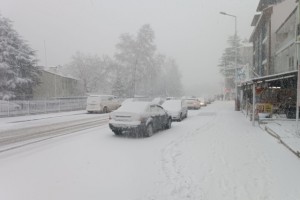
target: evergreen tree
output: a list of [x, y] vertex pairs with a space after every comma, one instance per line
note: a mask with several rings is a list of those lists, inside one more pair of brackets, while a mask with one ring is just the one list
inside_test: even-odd
[[181, 73], [179, 72], [178, 65], [177, 65], [175, 60], [173, 59], [169, 59], [165, 64], [165, 76], [166, 94], [168, 96], [173, 96], [178, 97], [182, 95], [183, 90], [181, 82]]
[[37, 62], [35, 55], [35, 53], [23, 39], [19, 35], [13, 28], [10, 19], [5, 18], [0, 15], [0, 99], [6, 99], [24, 97], [28, 98], [32, 96], [33, 91], [33, 87], [39, 83], [40, 69], [36, 66]]
[[226, 86], [232, 88], [234, 88], [235, 82], [235, 68], [236, 68], [235, 64], [236, 52], [236, 47], [237, 49], [237, 63], [238, 65], [243, 64], [241, 60], [239, 49], [241, 46], [241, 41], [239, 37], [235, 38], [234, 36], [230, 36], [227, 41], [229, 47], [226, 48], [223, 53], [219, 64], [220, 72], [226, 79]]
[[[161, 55], [156, 52], [156, 46], [154, 43], [155, 36], [154, 32], [149, 24], [141, 26], [136, 36], [128, 34], [122, 34], [120, 38], [120, 42], [116, 45], [117, 51], [115, 58], [118, 65], [118, 73], [121, 72], [122, 80], [115, 80], [116, 89], [121, 84], [123, 89], [121, 90], [125, 93], [124, 96], [133, 96], [136, 94], [148, 96], [154, 96], [165, 95], [166, 91], [166, 83], [167, 74], [162, 72], [165, 64], [165, 56]], [[182, 88], [180, 78], [176, 80], [181, 84], [178, 88]], [[178, 72], [177, 68], [169, 70], [174, 70]], [[172, 71], [170, 74], [174, 73]]]

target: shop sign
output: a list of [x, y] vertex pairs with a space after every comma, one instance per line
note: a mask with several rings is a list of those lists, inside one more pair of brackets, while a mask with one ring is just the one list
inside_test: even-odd
[[257, 113], [272, 113], [273, 107], [273, 105], [268, 103], [260, 103], [256, 104], [256, 109]]

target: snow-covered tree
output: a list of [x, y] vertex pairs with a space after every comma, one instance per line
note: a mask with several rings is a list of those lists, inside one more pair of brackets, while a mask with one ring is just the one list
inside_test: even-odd
[[124, 78], [123, 74], [124, 75], [121, 70], [117, 70], [121, 68], [118, 68], [120, 67], [116, 68], [115, 75], [112, 85], [112, 94], [117, 96], [120, 97], [127, 97], [126, 92], [127, 94], [127, 89], [125, 83]]
[[156, 52], [156, 47], [154, 43], [155, 36], [154, 32], [149, 24], [141, 26], [136, 36], [128, 34], [122, 34], [120, 38], [120, 42], [116, 45], [117, 51], [115, 55], [116, 62], [118, 63], [119, 69], [122, 73], [123, 78], [122, 82], [126, 89], [125, 90], [126, 96], [134, 96], [135, 94], [151, 96], [155, 95], [155, 86], [158, 74], [159, 74], [161, 66], [160, 56]]
[[136, 42], [134, 36], [131, 35], [126, 33], [127, 34], [122, 34], [120, 37], [120, 42], [116, 45], [117, 51], [115, 54], [115, 59], [117, 63], [117, 73], [118, 73], [115, 78], [120, 79], [120, 73], [122, 76], [122, 80], [115, 80], [122, 84], [124, 88], [123, 92], [124, 92], [123, 96], [133, 96], [135, 93], [135, 87], [136, 87], [135, 83], [137, 79], [138, 62], [138, 58], [136, 54], [137, 50], [136, 49]]
[[165, 83], [165, 91], [167, 96], [181, 96], [183, 92], [183, 87], [181, 81], [181, 74], [179, 70], [178, 66], [175, 60], [173, 59], [168, 59], [165, 63], [164, 69], [165, 77], [164, 79]]
[[227, 41], [228, 45], [229, 45], [224, 51], [220, 60], [219, 64], [220, 72], [226, 79], [226, 83], [227, 87], [234, 88], [234, 84], [235, 84], [234, 80], [235, 78], [235, 67], [236, 49], [237, 51], [237, 63], [238, 65], [243, 64], [241, 58], [240, 54], [241, 40], [237, 35], [236, 39], [234, 36], [230, 36]]
[[86, 55], [78, 51], [72, 58], [71, 62], [64, 67], [64, 72], [69, 74], [79, 79], [83, 82], [85, 93], [110, 93], [111, 89], [111, 66], [112, 60], [107, 56], [100, 57], [96, 55], [92, 56], [90, 55]]
[[0, 15], [0, 99], [6, 99], [24, 97], [28, 98], [32, 96], [33, 91], [33, 87], [39, 83], [39, 79], [40, 69], [36, 65], [37, 61], [35, 55], [35, 53], [23, 39], [19, 35], [13, 28], [10, 19], [5, 18]]

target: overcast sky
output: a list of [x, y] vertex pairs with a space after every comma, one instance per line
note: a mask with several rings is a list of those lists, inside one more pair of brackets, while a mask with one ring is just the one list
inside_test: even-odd
[[222, 80], [217, 66], [223, 50], [227, 45], [226, 41], [229, 35], [234, 35], [234, 18], [218, 14], [222, 11], [236, 15], [238, 19], [238, 33], [241, 38], [249, 38], [252, 31], [250, 24], [255, 13], [259, 0], [0, 0], [0, 13], [13, 21], [14, 27], [25, 40], [37, 51], [37, 55], [41, 65], [46, 65], [45, 59], [44, 40], [46, 44], [47, 60], [47, 66], [63, 65], [69, 62], [72, 55], [77, 51], [94, 54], [113, 56], [120, 34], [129, 32], [135, 34], [143, 24], [149, 23], [155, 32], [157, 49], [165, 55], [175, 58], [180, 67], [183, 82], [188, 91], [193, 91], [196, 95], [219, 92], [222, 88], [221, 84]]

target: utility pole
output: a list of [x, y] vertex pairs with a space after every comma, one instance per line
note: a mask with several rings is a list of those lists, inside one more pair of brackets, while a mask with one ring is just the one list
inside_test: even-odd
[[299, 134], [299, 105], [300, 107], [299, 103], [300, 99], [299, 95], [300, 85], [300, 72], [299, 68], [300, 60], [300, 54], [299, 56], [300, 50], [300, 46], [299, 48], [300, 42], [300, 0], [298, 0], [298, 17], [296, 29], [296, 44], [297, 62], [297, 71], [298, 69], [297, 78], [297, 90], [296, 95], [297, 93], [296, 104], [296, 133]]
[[46, 46], [46, 42], [44, 39], [44, 47], [45, 61], [45, 66], [47, 69], [47, 55]]

